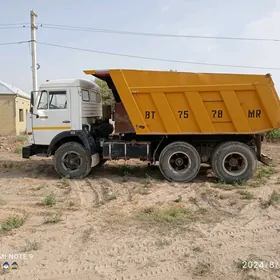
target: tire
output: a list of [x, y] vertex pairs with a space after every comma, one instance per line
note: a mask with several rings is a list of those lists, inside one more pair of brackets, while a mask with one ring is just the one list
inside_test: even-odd
[[89, 151], [85, 147], [80, 144], [76, 142], [69, 142], [60, 146], [55, 153], [54, 158], [54, 164], [56, 172], [62, 177], [66, 177], [78, 179], [83, 178], [87, 176], [91, 170], [91, 157]]
[[212, 158], [211, 162], [212, 168], [217, 177], [222, 180], [226, 182], [231, 183], [238, 181], [246, 181], [250, 179], [254, 174], [257, 167], [257, 158], [254, 150], [244, 143], [232, 141], [230, 142], [225, 142], [220, 144], [214, 149]]
[[201, 160], [200, 156], [197, 151], [193, 146], [188, 143], [184, 142], [173, 142], [165, 147], [160, 153], [159, 162], [159, 167], [162, 174], [168, 181], [183, 182], [188, 182], [192, 180], [196, 177], [198, 173], [200, 168]]

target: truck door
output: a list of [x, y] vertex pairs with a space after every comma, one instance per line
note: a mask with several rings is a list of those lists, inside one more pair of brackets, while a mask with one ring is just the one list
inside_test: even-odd
[[34, 143], [37, 145], [49, 145], [52, 139], [59, 133], [67, 130], [71, 130], [70, 107], [70, 97], [69, 90], [60, 90], [43, 90], [39, 96], [39, 100], [37, 104], [37, 116], [33, 115], [33, 131]]

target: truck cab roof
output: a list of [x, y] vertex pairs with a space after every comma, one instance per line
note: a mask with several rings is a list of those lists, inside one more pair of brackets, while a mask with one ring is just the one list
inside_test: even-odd
[[62, 88], [75, 87], [79, 87], [87, 89], [98, 88], [98, 85], [92, 81], [84, 79], [57, 79], [53, 80], [46, 80], [46, 82], [42, 83], [40, 87], [41, 88]]

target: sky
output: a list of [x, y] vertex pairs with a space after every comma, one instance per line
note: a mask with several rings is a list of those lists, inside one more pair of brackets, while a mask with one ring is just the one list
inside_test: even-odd
[[[280, 39], [280, 0], [144, 0], [140, 1], [124, 0], [78, 0], [31, 0], [27, 1], [17, 0], [1, 1], [0, 31], [0, 43], [30, 40], [30, 28], [10, 29], [1, 29], [1, 24], [26, 23], [30, 22], [30, 10], [34, 10], [38, 15], [37, 22], [41, 24], [52, 24], [78, 26], [94, 28], [113, 29], [136, 32], [163, 33], [182, 35], [249, 37]], [[175, 60], [192, 61], [196, 62], [269, 67], [280, 67], [280, 42], [267, 42], [178, 38], [145, 37], [141, 36], [111, 34], [92, 32], [70, 31], [44, 28], [39, 26], [37, 33], [37, 41], [42, 42], [103, 51]], [[218, 73], [258, 73], [262, 74], [271, 73], [277, 89], [280, 93], [280, 70], [266, 70], [185, 64], [130, 58], [51, 47], [37, 44], [37, 57], [40, 68], [38, 72], [38, 83], [53, 79], [76, 78], [92, 79], [82, 72], [86, 69], [102, 69], [119, 68], [165, 70], [175, 69], [179, 71]], [[0, 46], [0, 80], [14, 85], [29, 93], [32, 89], [31, 57], [28, 43], [19, 45]]]

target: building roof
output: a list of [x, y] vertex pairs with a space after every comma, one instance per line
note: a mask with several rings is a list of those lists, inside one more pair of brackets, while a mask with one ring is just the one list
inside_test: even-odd
[[0, 95], [3, 94], [17, 95], [27, 99], [30, 99], [30, 95], [26, 93], [20, 89], [16, 87], [13, 85], [8, 84], [4, 82], [0, 81]]

